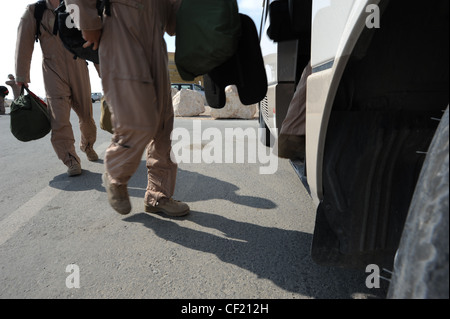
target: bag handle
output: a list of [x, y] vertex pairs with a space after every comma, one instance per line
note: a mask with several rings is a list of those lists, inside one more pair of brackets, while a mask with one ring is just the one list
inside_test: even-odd
[[35, 94], [27, 87], [24, 85], [23, 85], [21, 90], [21, 94], [23, 94], [24, 90], [24, 88], [27, 92], [29, 94], [34, 98], [38, 100], [44, 107], [45, 105], [45, 108], [48, 108], [46, 103], [39, 97]]
[[22, 84], [20, 94], [19, 93], [20, 96], [24, 95], [24, 92], [25, 86], [26, 85]]
[[27, 86], [23, 85], [22, 84], [21, 95], [23, 95], [25, 89], [29, 95], [31, 95], [32, 98], [38, 101], [41, 107], [38, 108], [45, 114], [49, 121], [51, 121], [50, 115], [48, 111], [48, 107], [46, 103], [39, 97], [30, 90]]

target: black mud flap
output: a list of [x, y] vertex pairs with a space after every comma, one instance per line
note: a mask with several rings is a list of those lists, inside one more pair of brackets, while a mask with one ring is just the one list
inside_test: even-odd
[[398, 246], [411, 199], [424, 158], [421, 149], [426, 151], [436, 128], [435, 121], [430, 120], [430, 112], [350, 112], [342, 111], [334, 113], [330, 120], [329, 131], [325, 148], [323, 171], [323, 185], [324, 197], [318, 208], [312, 247], [312, 258], [316, 263], [332, 266], [355, 268], [364, 268], [371, 263], [387, 269], [392, 269], [393, 259]]

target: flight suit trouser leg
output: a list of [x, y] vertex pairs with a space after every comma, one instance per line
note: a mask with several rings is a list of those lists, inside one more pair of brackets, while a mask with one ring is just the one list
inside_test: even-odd
[[6, 111], [5, 106], [4, 98], [2, 97], [0, 97], [0, 113], [1, 115], [5, 114]]
[[146, 147], [151, 139], [151, 135], [147, 132], [143, 131], [129, 130], [120, 130], [120, 133], [115, 131], [112, 138], [112, 144], [107, 149], [105, 155], [105, 167], [111, 180], [110, 182], [114, 184], [120, 184], [127, 185], [131, 176], [135, 173], [141, 162], [143, 153], [144, 153]]
[[[148, 182], [145, 200], [146, 204], [155, 205], [159, 199], [164, 197], [168, 198], [172, 197], [175, 188], [177, 169], [177, 164], [171, 161], [171, 134], [173, 129], [174, 113], [170, 103], [162, 111], [158, 108], [153, 92], [153, 84], [136, 81], [126, 81], [103, 78], [106, 99], [111, 109], [114, 132], [112, 143], [108, 148], [105, 155], [105, 166], [112, 183], [119, 184], [127, 184], [131, 176], [135, 173], [141, 162], [143, 154], [147, 147], [146, 161], [148, 176]], [[120, 114], [122, 121], [127, 115], [127, 111], [133, 117], [148, 119], [147, 129], [135, 128], [130, 125], [118, 125], [122, 122], [115, 118], [116, 114]], [[125, 96], [122, 91], [130, 93]], [[166, 94], [170, 97], [170, 90]], [[149, 91], [150, 95], [146, 98]]]
[[96, 142], [97, 132], [97, 128], [93, 116], [93, 110], [91, 96], [91, 90], [88, 73], [86, 72], [80, 72], [79, 75], [80, 79], [78, 81], [74, 81], [71, 87], [72, 91], [72, 107], [79, 119], [79, 123], [81, 135], [80, 142], [80, 148], [84, 153], [87, 148], [93, 148], [94, 143]]
[[51, 126], [52, 130], [51, 135], [51, 143], [59, 159], [67, 166], [69, 166], [72, 159], [74, 159], [79, 163], [81, 162], [75, 150], [75, 146], [74, 145], [75, 141], [71, 123], [70, 121], [71, 101], [71, 97], [63, 97], [59, 98], [47, 98], [51, 116]]
[[306, 133], [306, 95], [307, 89], [306, 85], [308, 76], [312, 73], [311, 65], [309, 63], [303, 71], [302, 75], [290, 104], [284, 121], [280, 130], [280, 134], [287, 135], [304, 136]]
[[165, 130], [159, 134], [148, 143], [149, 137], [148, 133], [137, 131], [126, 131], [122, 132], [123, 136], [114, 135], [113, 142], [105, 154], [105, 164], [112, 183], [123, 184], [127, 184], [132, 175], [135, 173], [141, 162], [143, 152], [147, 147], [146, 156], [147, 175], [148, 177], [147, 190], [145, 196], [145, 203], [153, 206], [162, 198], [169, 198], [173, 196], [175, 188], [177, 169], [177, 164], [171, 161], [171, 146], [170, 133]]
[[147, 148], [146, 167], [147, 165], [148, 179], [147, 189], [144, 202], [148, 205], [155, 206], [161, 198], [170, 198], [173, 196], [175, 189], [178, 165], [171, 160], [171, 134], [173, 130], [173, 126], [174, 118], [173, 109], [172, 107], [166, 111], [162, 128], [155, 137], [149, 144]]

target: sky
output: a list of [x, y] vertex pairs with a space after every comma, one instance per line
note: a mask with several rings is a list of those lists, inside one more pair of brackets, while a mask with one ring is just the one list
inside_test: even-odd
[[[34, 0], [15, 0], [11, 1], [1, 0], [0, 13], [0, 32], [1, 36], [0, 45], [0, 85], [5, 85], [4, 82], [8, 80], [7, 75], [15, 73], [15, 52], [17, 29], [21, 17], [25, 11], [27, 5], [36, 1]], [[42, 56], [40, 46], [36, 43], [33, 55], [31, 69], [31, 77], [30, 90], [42, 97], [45, 97], [45, 89], [43, 84], [42, 71]], [[238, 0], [239, 10], [242, 13], [248, 15], [253, 18], [257, 27], [259, 27], [263, 0]], [[89, 68], [91, 79], [91, 86], [92, 92], [102, 92], [101, 82], [96, 72], [91, 63]], [[175, 52], [175, 38], [166, 36], [166, 40], [169, 52]], [[9, 88], [11, 93], [6, 98], [13, 99], [11, 88]]]

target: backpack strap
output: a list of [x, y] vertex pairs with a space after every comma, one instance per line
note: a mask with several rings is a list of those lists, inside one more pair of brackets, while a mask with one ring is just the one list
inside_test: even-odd
[[41, 36], [40, 27], [41, 23], [44, 12], [47, 7], [46, 5], [46, 1], [44, 0], [38, 0], [40, 1], [36, 2], [35, 7], [34, 16], [36, 20], [36, 30], [35, 41], [38, 42], [39, 38], [40, 34]]
[[104, 11], [107, 16], [111, 16], [110, 4], [110, 0], [97, 0], [97, 8], [99, 16], [103, 16], [102, 15]]

